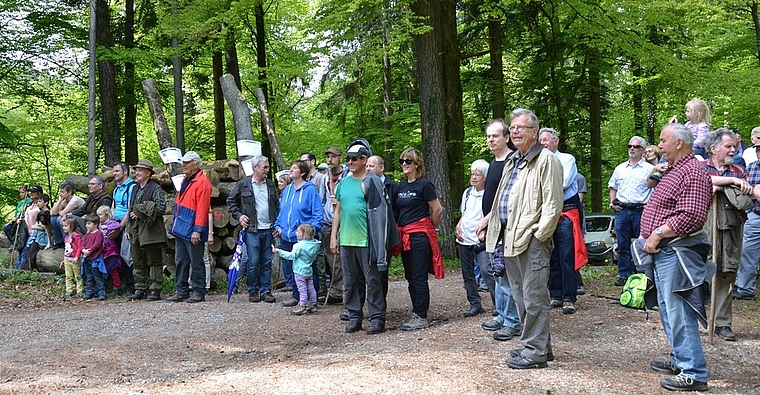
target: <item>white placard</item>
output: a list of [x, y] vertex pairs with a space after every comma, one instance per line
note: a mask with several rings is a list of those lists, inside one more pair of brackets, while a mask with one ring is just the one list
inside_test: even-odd
[[238, 156], [240, 157], [261, 155], [261, 143], [257, 141], [251, 140], [238, 140], [237, 143]]
[[159, 154], [163, 163], [165, 164], [176, 163], [181, 163], [182, 152], [179, 148], [173, 147], [168, 147], [170, 148], [163, 149], [159, 151]]

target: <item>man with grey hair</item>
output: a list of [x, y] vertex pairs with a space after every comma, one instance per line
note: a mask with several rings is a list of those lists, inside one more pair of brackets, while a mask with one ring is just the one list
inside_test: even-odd
[[[741, 259], [734, 287], [733, 298], [741, 300], [755, 300], [756, 296], [756, 288], [757, 268], [760, 255], [760, 161], [755, 160], [747, 165], [748, 181], [753, 187], [753, 193], [755, 197], [755, 202], [747, 214], [748, 218], [743, 228], [743, 233]], [[760, 147], [760, 140], [754, 136], [756, 129], [760, 134], [760, 127], [756, 127], [753, 131], [753, 136], [754, 146], [745, 150], [745, 154], [750, 150], [754, 152]]]
[[[736, 150], [736, 134], [722, 127], [708, 134], [705, 147], [710, 157], [703, 164], [711, 177], [713, 193], [718, 203], [713, 207], [719, 211], [715, 215], [711, 215], [705, 228], [715, 244], [717, 253], [712, 259], [718, 265], [713, 286], [715, 298], [712, 302], [714, 305], [715, 333], [726, 341], [736, 341], [736, 337], [732, 330], [732, 286], [736, 279], [736, 272], [740, 265], [742, 245], [742, 226], [747, 217], [744, 210], [752, 207], [752, 202], [749, 196], [754, 188], [747, 181], [748, 175], [742, 166], [734, 165], [733, 161]], [[713, 224], [713, 218], [717, 218], [717, 224]]]
[[275, 298], [271, 293], [271, 285], [270, 280], [273, 255], [271, 247], [274, 243], [273, 233], [274, 225], [279, 209], [279, 201], [277, 185], [266, 176], [270, 168], [268, 157], [257, 155], [252, 158], [253, 174], [238, 181], [226, 201], [230, 214], [239, 221], [242, 231], [246, 232], [246, 244], [248, 260], [246, 285], [249, 296], [249, 302], [258, 302], [263, 301], [269, 303], [275, 302]]
[[742, 157], [746, 165], [747, 169], [751, 163], [758, 160], [757, 152], [756, 151], [756, 147], [760, 141], [760, 126], [756, 126], [751, 131], [750, 138], [752, 145], [743, 150]]
[[639, 136], [634, 136], [628, 142], [628, 153], [629, 159], [616, 167], [608, 183], [609, 189], [610, 208], [615, 211], [615, 229], [618, 247], [618, 272], [619, 276], [615, 283], [616, 286], [623, 286], [634, 271], [631, 255], [631, 239], [639, 236], [641, 214], [650, 196], [652, 190], [646, 184], [653, 166], [643, 159], [643, 152], [647, 145], [646, 140]]
[[81, 233], [86, 233], [85, 222], [84, 217], [88, 214], [92, 214], [97, 215], [97, 209], [102, 206], [111, 207], [113, 203], [112, 197], [108, 195], [106, 188], [106, 183], [103, 177], [99, 176], [93, 176], [88, 182], [88, 187], [89, 195], [84, 204], [70, 213], [77, 221], [78, 225], [77, 231]]

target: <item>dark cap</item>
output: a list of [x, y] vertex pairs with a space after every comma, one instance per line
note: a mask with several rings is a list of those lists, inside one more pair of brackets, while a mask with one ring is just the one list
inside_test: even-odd
[[151, 174], [155, 174], [155, 172], [152, 164], [149, 160], [145, 159], [140, 159], [137, 164], [132, 167], [136, 168], [140, 168], [148, 170]]
[[362, 156], [364, 157], [368, 157], [371, 155], [369, 151], [366, 147], [362, 145], [357, 144], [350, 147], [347, 152], [347, 157], [358, 157]]
[[43, 188], [39, 185], [35, 185], [30, 188], [29, 192], [35, 193], [39, 193], [42, 194], [43, 192]]
[[342, 155], [342, 151], [337, 147], [330, 147], [325, 151], [325, 155], [332, 154], [337, 156], [341, 156]]

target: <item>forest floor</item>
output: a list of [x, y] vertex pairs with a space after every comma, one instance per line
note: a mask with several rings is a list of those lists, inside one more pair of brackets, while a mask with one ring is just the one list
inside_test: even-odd
[[[295, 317], [279, 304], [288, 295], [276, 291], [276, 304], [249, 303], [245, 294], [234, 295], [228, 304], [225, 293], [210, 293], [205, 303], [128, 302], [121, 296], [104, 302], [61, 299], [61, 283], [47, 280], [23, 284], [0, 280], [0, 393], [17, 394], [176, 394], [230, 394], [245, 393], [268, 394], [401, 394], [667, 394], [658, 384], [663, 375], [649, 369], [650, 360], [667, 360], [669, 348], [657, 314], [622, 307], [616, 300], [621, 288], [612, 286], [615, 270], [611, 267], [589, 267], [585, 272], [587, 294], [579, 297], [575, 315], [563, 315], [560, 308], [551, 311], [551, 329], [555, 360], [545, 369], [520, 371], [507, 368], [504, 362], [510, 349], [519, 347], [519, 339], [498, 343], [479, 325], [492, 317], [488, 314], [465, 319], [461, 314], [467, 307], [460, 272], [448, 271], [444, 280], [431, 280], [430, 328], [413, 332], [399, 331], [399, 325], [408, 319], [411, 307], [404, 279], [390, 281], [387, 332], [371, 336], [363, 332], [347, 334], [338, 316], [343, 306], [327, 306], [314, 315]], [[760, 301], [735, 301], [733, 327], [739, 341], [730, 343], [716, 337], [711, 345], [706, 330], [701, 333], [710, 372], [710, 392], [721, 394], [760, 394]], [[492, 307], [486, 293], [483, 306]]]

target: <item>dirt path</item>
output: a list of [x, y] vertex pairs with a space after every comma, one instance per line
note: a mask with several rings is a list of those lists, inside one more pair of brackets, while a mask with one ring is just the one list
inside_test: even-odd
[[[663, 376], [648, 369], [649, 360], [667, 358], [668, 347], [657, 316], [621, 307], [613, 300], [589, 294], [579, 297], [577, 314], [566, 316], [553, 309], [551, 325], [555, 360], [547, 369], [523, 371], [509, 370], [503, 362], [509, 350], [518, 347], [519, 341], [498, 342], [478, 326], [491, 316], [464, 318], [460, 315], [467, 307], [459, 272], [448, 272], [445, 280], [431, 282], [431, 328], [407, 334], [397, 328], [409, 316], [410, 304], [404, 281], [393, 281], [390, 286], [388, 331], [382, 335], [346, 334], [338, 316], [341, 306], [329, 306], [312, 316], [293, 317], [279, 303], [286, 294], [276, 293], [278, 304], [248, 303], [246, 295], [235, 295], [228, 305], [225, 295], [210, 295], [205, 303], [125, 302], [123, 298], [99, 302], [59, 302], [43, 295], [36, 299], [21, 301], [0, 299], [0, 393], [17, 394], [125, 394], [130, 393], [171, 394], [305, 393], [314, 394], [398, 393], [431, 394], [645, 394], [668, 393], [657, 384]], [[703, 336], [710, 374], [710, 392], [730, 394], [760, 393], [760, 302], [736, 302], [734, 329], [740, 340], [732, 344], [716, 338], [714, 345], [707, 344], [707, 335]], [[612, 277], [603, 275], [587, 284], [587, 289], [613, 297]]]

